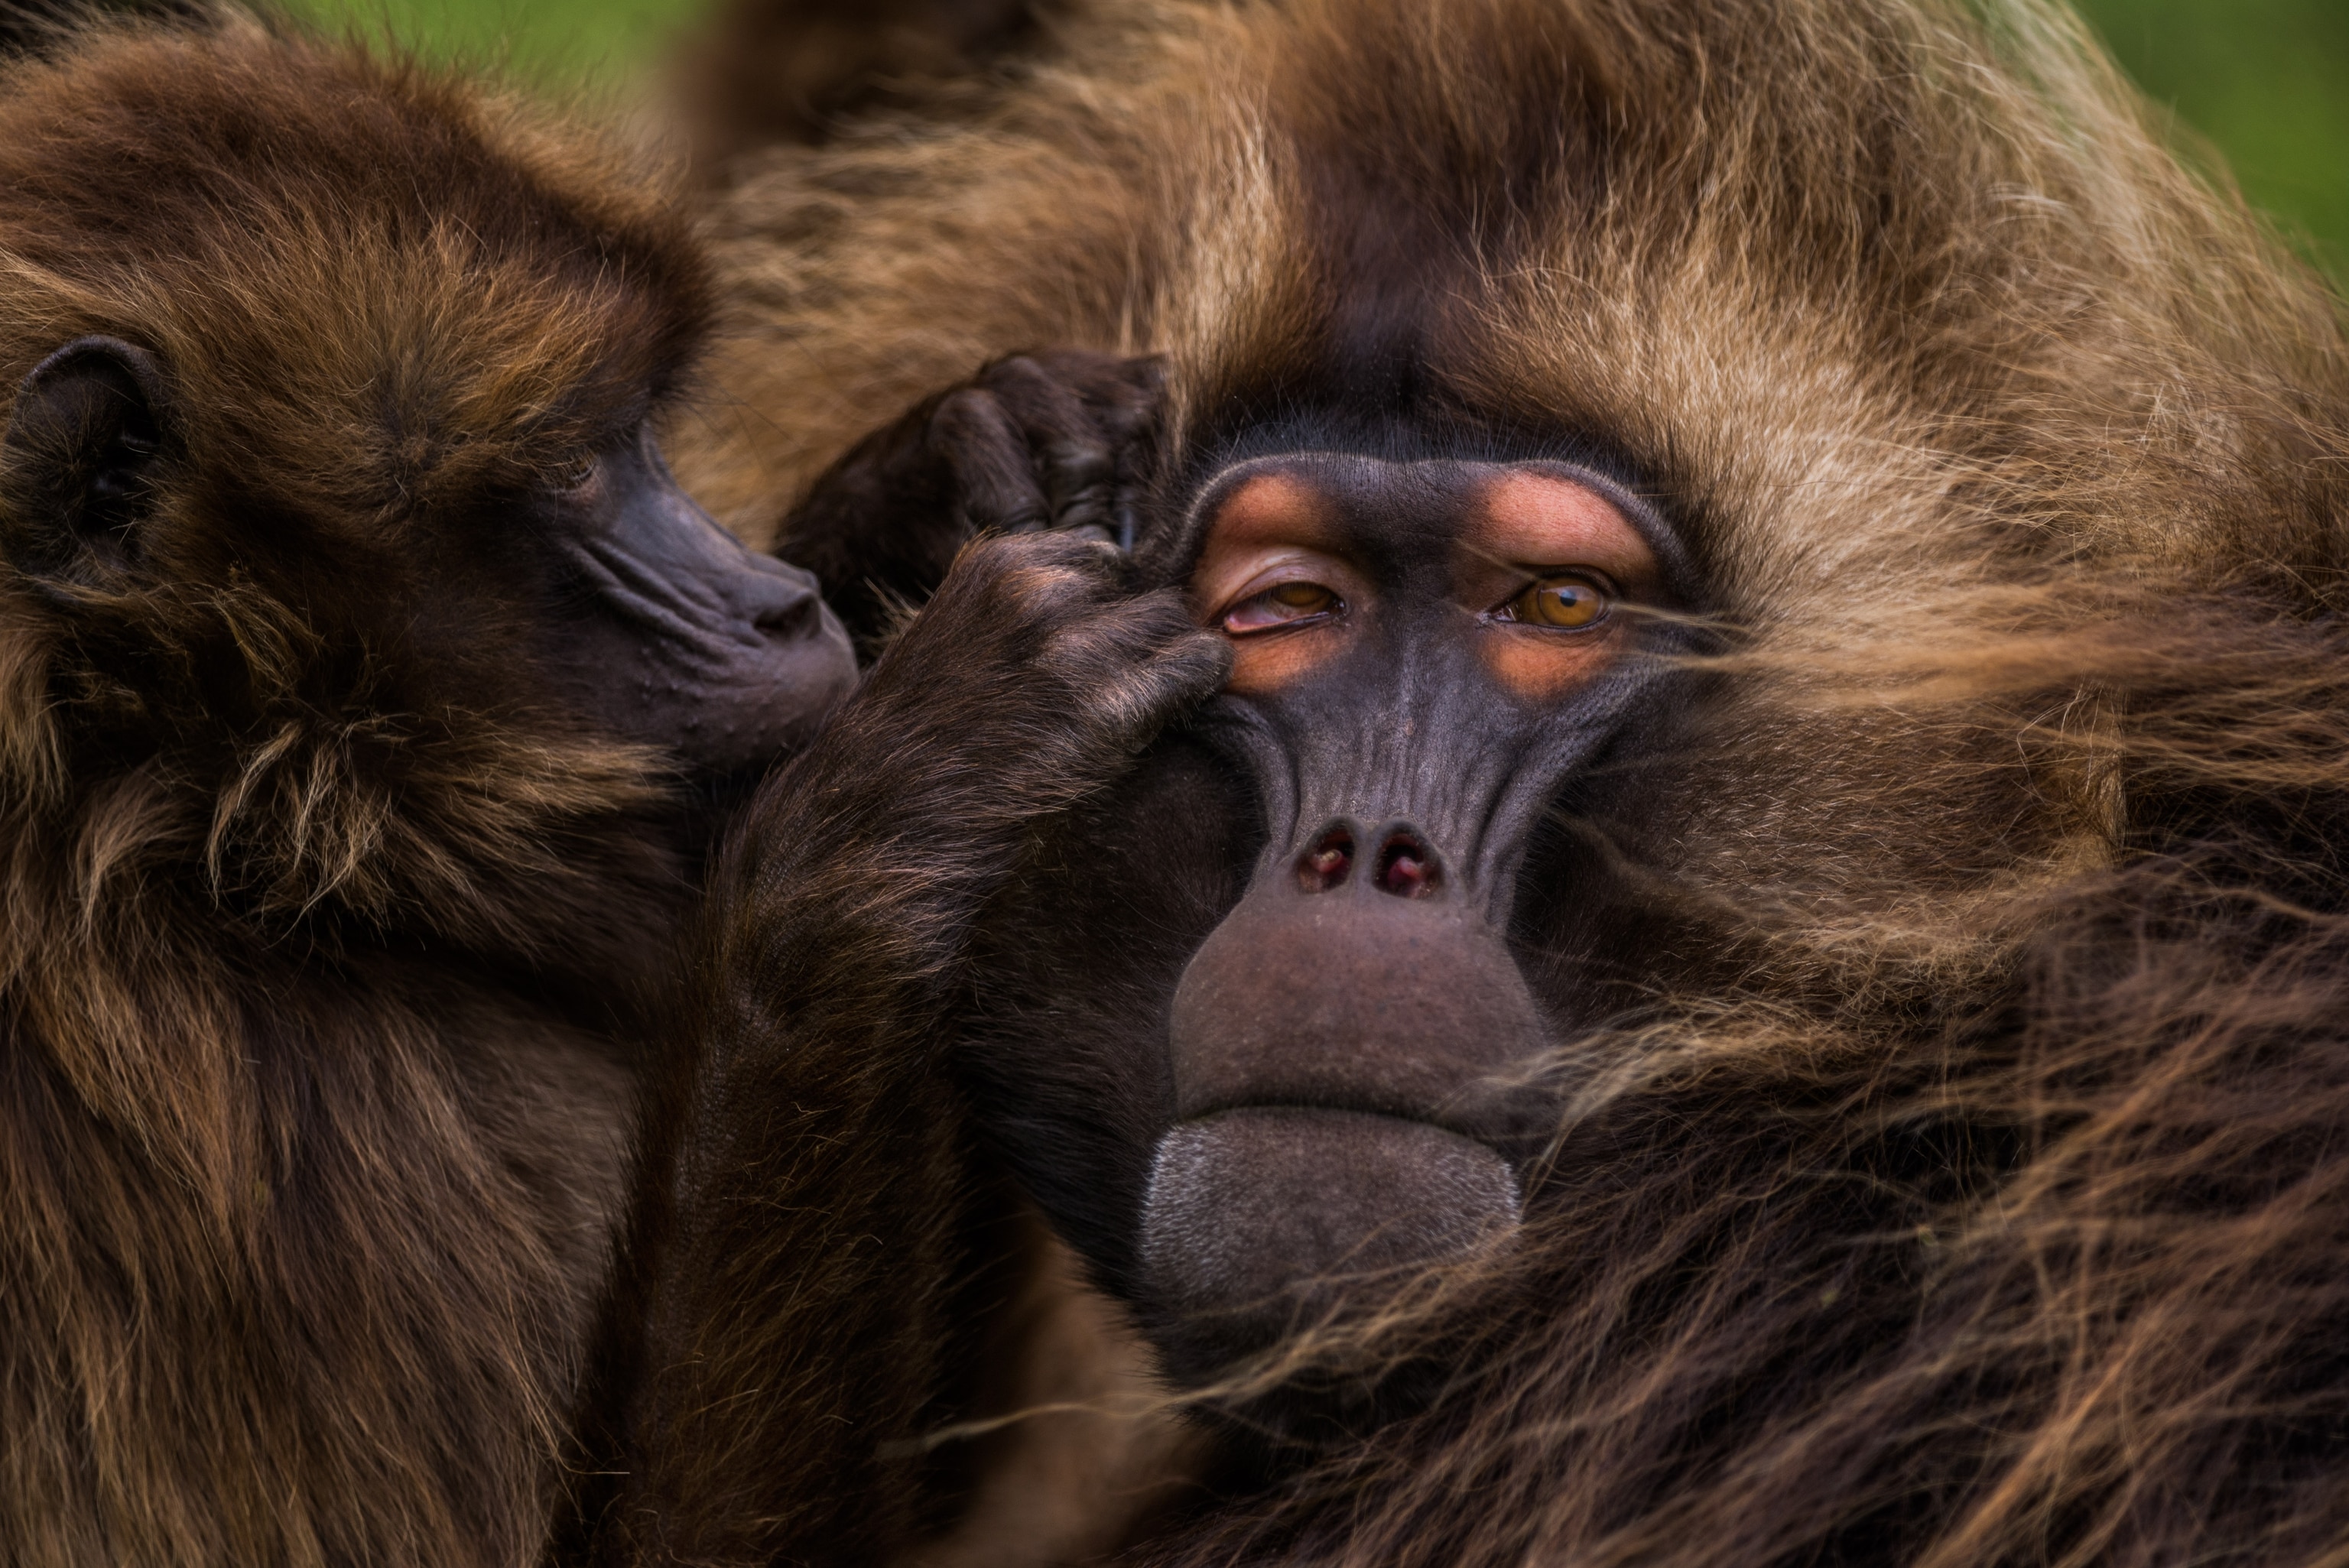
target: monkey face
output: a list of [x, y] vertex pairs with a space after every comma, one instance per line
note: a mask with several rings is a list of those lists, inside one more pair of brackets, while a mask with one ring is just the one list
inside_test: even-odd
[[[201, 641], [204, 633], [164, 624], [170, 612], [249, 582], [312, 616], [302, 631], [363, 682], [406, 682], [398, 704], [411, 710], [451, 704], [660, 748], [697, 776], [752, 770], [794, 742], [854, 681], [854, 655], [808, 573], [743, 549], [677, 487], [642, 417], [589, 443], [578, 462], [551, 477], [537, 467], [489, 468], [388, 527], [365, 528], [332, 510], [306, 517], [263, 476], [222, 474], [209, 422], [177, 406], [171, 373], [157, 356], [119, 339], [91, 335], [60, 347], [20, 387], [8, 426], [5, 518], [10, 557], [57, 605], [132, 624], [130, 642]], [[238, 722], [234, 696], [182, 705]], [[319, 691], [311, 699], [347, 704], [360, 693]], [[112, 674], [132, 679], [143, 661], [129, 656]], [[448, 689], [415, 689], [437, 675]]]
[[1268, 833], [1245, 896], [1186, 965], [1171, 1006], [1169, 1047], [1177, 1125], [1157, 1141], [1143, 1217], [1143, 1274], [1152, 1296], [1189, 1326], [1215, 1325], [1185, 1361], [1228, 1355], [1231, 1336], [1278, 1331], [1299, 1284], [1388, 1273], [1504, 1239], [1517, 1222], [1518, 1186], [1505, 1150], [1543, 1120], [1525, 1079], [1547, 1042], [1547, 1023], [1506, 944], [1518, 872], [1542, 809], [1620, 727], [1650, 668], [1636, 657], [1651, 612], [1668, 603], [1661, 521], [1615, 485], [1574, 467], [1298, 453], [1240, 463], [1210, 481], [1193, 513], [1199, 551], [1189, 582], [1195, 614], [1233, 642], [1235, 674], [1206, 727], [1256, 787]]
[[552, 596], [571, 612], [544, 623], [551, 666], [569, 671], [574, 701], [623, 736], [672, 749], [703, 770], [724, 774], [759, 767], [792, 744], [854, 683], [855, 665], [845, 631], [821, 598], [813, 574], [773, 557], [751, 553], [678, 487], [649, 429], [641, 427], [595, 455], [576, 485], [537, 500], [558, 581], [570, 590]]
[[[1195, 491], [1173, 550], [1196, 618], [1230, 640], [1234, 673], [1210, 708], [1152, 755], [1117, 799], [1079, 818], [1076, 848], [1027, 899], [1040, 911], [1072, 892], [1063, 877], [1085, 865], [1112, 875], [1126, 904], [1101, 918], [1134, 935], [1134, 974], [1090, 985], [1061, 975], [1053, 1009], [1030, 1011], [1007, 985], [1008, 1026], [982, 1065], [1017, 1161], [1058, 1218], [1142, 1310], [1174, 1372], [1206, 1382], [1299, 1331], [1358, 1320], [1430, 1272], [1508, 1245], [1521, 1217], [1523, 1172], [1557, 1119], [1552, 1047], [1610, 1004], [1554, 965], [1520, 963], [1529, 923], [1544, 954], [1570, 944], [1555, 904], [1555, 867], [1526, 876], [1557, 801], [1600, 766], [1666, 681], [1693, 590], [1681, 542], [1652, 507], [1595, 469], [1546, 459], [1387, 458], [1305, 449], [1272, 451], [1218, 468]], [[1296, 1375], [1247, 1402], [1252, 1418], [1294, 1432], [1368, 1392]], [[1109, 846], [1122, 818], [1165, 852], [1146, 870]], [[1099, 1037], [1071, 1040], [1071, 992], [1085, 995]], [[1595, 919], [1602, 891], [1576, 887]]]

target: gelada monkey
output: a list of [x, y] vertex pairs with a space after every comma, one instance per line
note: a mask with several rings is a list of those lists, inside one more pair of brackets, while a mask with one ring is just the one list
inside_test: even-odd
[[[678, 1223], [642, 1319], [652, 1374], [597, 1382], [621, 1475], [601, 1513], [605, 1555], [833, 1562], [885, 1554], [953, 1519], [952, 1435], [984, 1413], [967, 1337], [1001, 1214], [1032, 1201], [1196, 1413], [1217, 1468], [1127, 1547], [1139, 1563], [2326, 1563], [2349, 1537], [2349, 1108], [2342, 600], [2349, 373], [2336, 299], [2222, 189], [2181, 165], [2101, 51], [2057, 8], [1878, 0], [1300, 0], [1276, 7], [1150, 6], [1071, 28], [1061, 57], [980, 116], [907, 124], [750, 164], [712, 215], [729, 312], [750, 335], [719, 379], [760, 419], [682, 459], [723, 515], [887, 599], [919, 596], [958, 539], [909, 560], [889, 534], [863, 570], [843, 493], [996, 526], [1133, 508], [1136, 586], [1174, 590], [1233, 659], [1222, 690], [1049, 820], [916, 960], [919, 1006], [842, 1002], [837, 1033], [788, 998], [780, 957], [702, 971], [730, 1074], [688, 1121], [679, 1163], [724, 1161], [815, 1100], [865, 1131], [851, 1171], [817, 1138], [770, 1142]], [[796, 954], [791, 841], [752, 834], [711, 953]], [[1010, 689], [968, 721], [1054, 737], [1063, 711]], [[1160, 356], [1166, 405], [1137, 424], [1122, 398]]]
[[653, 433], [688, 384], [712, 297], [684, 216], [616, 147], [437, 73], [224, 17], [184, 26], [37, 30], [0, 74], [0, 1558], [20, 1563], [516, 1563], [538, 1549], [559, 1427], [609, 1251], [655, 985], [686, 913], [718, 797], [800, 740], [855, 677], [848, 644], [804, 572], [746, 552], [683, 495]]

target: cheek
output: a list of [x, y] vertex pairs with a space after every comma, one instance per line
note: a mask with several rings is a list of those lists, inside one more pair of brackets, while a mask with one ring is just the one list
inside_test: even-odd
[[1319, 666], [1337, 652], [1343, 639], [1342, 630], [1334, 624], [1230, 639], [1234, 652], [1232, 672], [1225, 689], [1239, 696], [1261, 695], [1284, 686]]
[[1619, 657], [1624, 632], [1619, 625], [1583, 635], [1554, 634], [1495, 625], [1479, 629], [1478, 655], [1490, 676], [1518, 700], [1532, 705], [1547, 705], [1596, 679]]

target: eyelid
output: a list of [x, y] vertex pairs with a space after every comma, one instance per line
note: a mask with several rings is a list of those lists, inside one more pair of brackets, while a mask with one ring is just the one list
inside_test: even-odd
[[1319, 588], [1330, 593], [1338, 605], [1342, 607], [1346, 601], [1344, 593], [1337, 587], [1323, 580], [1327, 573], [1275, 571], [1261, 573], [1238, 591], [1227, 596], [1224, 603], [1214, 614], [1220, 620], [1249, 603], [1280, 588], [1299, 583]]
[[1357, 598], [1356, 579], [1340, 562], [1321, 552], [1299, 549], [1284, 549], [1261, 554], [1269, 555], [1233, 588], [1217, 591], [1212, 601], [1202, 601], [1204, 624], [1217, 624], [1238, 606], [1268, 592], [1292, 583], [1308, 583], [1329, 591], [1343, 608]]
[[546, 472], [546, 479], [556, 490], [570, 494], [578, 494], [591, 490], [604, 475], [605, 452], [596, 448], [583, 448], [557, 458]]

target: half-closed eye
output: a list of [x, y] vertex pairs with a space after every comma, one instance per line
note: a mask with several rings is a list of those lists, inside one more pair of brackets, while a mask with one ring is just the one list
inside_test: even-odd
[[1221, 629], [1228, 635], [1240, 636], [1286, 629], [1327, 619], [1343, 611], [1343, 602], [1335, 592], [1319, 583], [1303, 580], [1291, 580], [1258, 592], [1232, 605], [1220, 617]]

